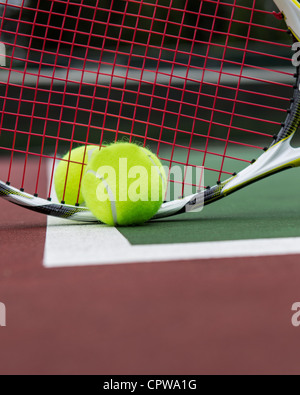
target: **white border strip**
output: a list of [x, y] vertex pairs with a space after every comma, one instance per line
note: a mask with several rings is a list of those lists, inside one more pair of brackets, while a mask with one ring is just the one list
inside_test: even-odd
[[254, 240], [229, 241], [159, 245], [146, 245], [132, 246], [124, 236], [115, 228], [99, 225], [77, 225], [67, 221], [49, 218], [47, 232], [44, 260], [44, 267], [52, 268], [98, 265], [121, 264], [151, 262], [158, 262], [205, 259], [283, 255], [300, 254], [300, 238], [260, 239]]

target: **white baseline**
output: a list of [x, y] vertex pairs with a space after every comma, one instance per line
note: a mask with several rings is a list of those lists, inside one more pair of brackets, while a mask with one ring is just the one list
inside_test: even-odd
[[115, 228], [102, 225], [77, 225], [72, 222], [48, 217], [48, 222], [44, 260], [44, 266], [49, 268], [117, 264], [141, 263], [146, 262], [160, 262], [188, 260], [263, 256], [300, 254], [300, 238], [261, 239], [253, 240], [189, 243], [161, 245], [144, 245], [132, 246], [126, 238]]

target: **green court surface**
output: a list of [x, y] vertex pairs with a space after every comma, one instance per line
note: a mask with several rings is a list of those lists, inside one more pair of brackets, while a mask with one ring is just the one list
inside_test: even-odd
[[249, 186], [220, 201], [205, 207], [201, 213], [183, 215], [146, 224], [139, 227], [120, 228], [121, 233], [134, 245], [179, 243], [236, 240], [272, 238], [295, 237], [300, 237], [300, 169], [291, 169]]

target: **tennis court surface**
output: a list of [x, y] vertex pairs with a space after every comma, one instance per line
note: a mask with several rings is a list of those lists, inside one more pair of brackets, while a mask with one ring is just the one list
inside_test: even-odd
[[[90, 0], [46, 1], [34, 0], [0, 0], [0, 354], [0, 374], [144, 375], [299, 374], [300, 320], [300, 172], [299, 126], [300, 122], [300, 70], [299, 66], [300, 4], [297, 0], [169, 0]], [[118, 142], [137, 143], [145, 158], [132, 155], [134, 162], [154, 163], [161, 190], [166, 187], [166, 196], [153, 221], [140, 226], [110, 227], [94, 222], [104, 211], [94, 202], [99, 212], [97, 217], [87, 198], [82, 202], [87, 176], [95, 176], [86, 189], [93, 194], [94, 181], [106, 183], [114, 225], [121, 219], [106, 177], [92, 166], [94, 154], [84, 156], [91, 146], [99, 157], [110, 144]], [[68, 167], [61, 180], [63, 192], [60, 197], [54, 182], [59, 165]], [[78, 147], [85, 150], [82, 158], [74, 160], [70, 151]], [[70, 178], [75, 197], [67, 197]], [[70, 222], [72, 218], [94, 221], [90, 223]], [[155, 154], [167, 169], [165, 176]], [[70, 173], [80, 166], [80, 176]], [[197, 211], [202, 200], [205, 209]]]
[[[299, 283], [299, 255], [290, 253], [300, 248], [299, 188], [287, 197], [285, 190], [290, 180], [278, 174], [278, 182], [270, 184], [267, 180], [248, 189], [247, 198], [241, 200], [243, 191], [226, 199], [227, 210], [223, 205], [207, 208], [195, 217], [188, 218], [184, 216], [135, 228], [123, 228], [120, 235], [127, 241], [127, 251], [141, 245], [153, 246], [159, 256], [159, 244], [172, 246], [176, 251], [179, 241], [187, 254], [191, 241], [200, 249], [212, 240], [220, 257], [208, 259], [176, 259], [150, 262], [147, 256], [135, 263], [105, 265], [103, 258], [107, 252], [107, 246], [101, 243], [101, 230], [104, 238], [105, 230], [102, 225], [94, 225], [95, 236], [85, 242], [86, 261], [79, 261], [80, 267], [64, 267], [64, 260], [56, 262], [56, 268], [45, 268], [45, 246], [47, 233], [52, 226], [45, 217], [14, 206], [0, 199], [1, 218], [0, 235], [1, 250], [0, 273], [0, 298], [7, 308], [7, 326], [0, 328], [1, 357], [0, 374], [206, 374], [298, 374], [299, 329], [292, 325], [292, 305], [300, 300]], [[241, 240], [246, 245], [264, 237], [262, 245], [273, 246], [275, 251], [282, 249], [279, 255], [266, 251], [252, 257], [222, 257], [222, 251], [218, 251], [218, 242]], [[85, 266], [91, 260], [89, 247], [98, 252], [99, 265], [96, 261]], [[48, 251], [49, 256], [60, 256], [59, 244], [56, 251]], [[73, 225], [67, 235], [72, 246]], [[251, 198], [257, 193], [257, 187], [261, 194], [258, 199]], [[298, 177], [297, 172], [290, 171], [290, 177]], [[233, 205], [236, 209], [232, 215], [229, 210]], [[76, 251], [70, 252], [76, 262]]]

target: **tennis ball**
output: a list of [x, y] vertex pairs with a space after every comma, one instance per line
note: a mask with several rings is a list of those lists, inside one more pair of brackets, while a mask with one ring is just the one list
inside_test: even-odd
[[[95, 150], [99, 150], [98, 146], [82, 146], [72, 150], [71, 153], [66, 154], [60, 162], [56, 169], [54, 177], [54, 181], [57, 197], [59, 201], [63, 201], [67, 204], [72, 205], [76, 204], [77, 200], [80, 205], [84, 203], [84, 200], [81, 191], [78, 198], [78, 194], [81, 181], [81, 175], [84, 174], [86, 165], [88, 161], [91, 157]], [[67, 176], [67, 182], [65, 181]]]
[[138, 225], [146, 222], [152, 218], [158, 211], [164, 201], [167, 185], [167, 178], [163, 167], [159, 159], [150, 151], [135, 144], [127, 143], [116, 143], [105, 148], [94, 154], [88, 165], [83, 179], [82, 188], [82, 192], [87, 206], [97, 219], [106, 224], [113, 226], [121, 226]]

